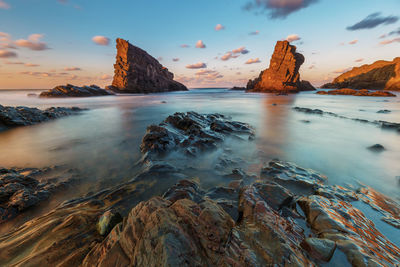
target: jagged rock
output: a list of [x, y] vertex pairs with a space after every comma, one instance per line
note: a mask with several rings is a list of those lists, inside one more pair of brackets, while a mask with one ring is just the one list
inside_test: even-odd
[[355, 67], [351, 70], [342, 74], [332, 81], [334, 82], [323, 85], [322, 88], [345, 88], [360, 89], [367, 88], [365, 89], [386, 90], [400, 90], [400, 57], [396, 57], [393, 61], [385, 61], [381, 60], [369, 65], [366, 64], [360, 67]]
[[8, 169], [2, 168], [0, 172], [0, 224], [14, 218], [18, 215], [31, 207], [35, 206], [48, 199], [51, 195], [53, 193], [76, 181], [76, 179], [72, 177], [62, 180], [58, 178], [47, 179], [43, 183], [33, 177], [39, 175], [46, 173], [50, 173], [52, 170], [51, 168], [41, 169]]
[[231, 88], [230, 89], [230, 90], [235, 91], [245, 91], [246, 89], [246, 87], [241, 87], [235, 86]]
[[296, 47], [292, 45], [287, 41], [278, 41], [271, 59], [269, 68], [261, 72], [258, 78], [249, 81], [247, 85], [247, 90], [251, 92], [271, 92], [278, 93], [282, 92], [289, 93], [296, 93], [300, 91], [303, 91], [316, 90], [308, 81], [301, 81], [299, 72], [300, 66], [304, 63], [305, 59], [303, 55], [299, 53], [296, 53]]
[[301, 244], [304, 249], [309, 252], [309, 253], [313, 258], [321, 260], [327, 262], [331, 259], [336, 248], [336, 244], [335, 242], [328, 239], [314, 238], [306, 238], [302, 244]]
[[63, 85], [57, 86], [50, 90], [43, 92], [38, 96], [43, 98], [56, 97], [83, 97], [100, 96], [115, 95], [111, 91], [107, 90], [101, 88], [96, 85], [85, 86], [81, 87], [72, 85], [70, 84], [66, 84], [68, 85]]
[[117, 54], [114, 66], [114, 78], [111, 87], [108, 88], [121, 93], [150, 93], [176, 91], [185, 91], [188, 89], [182, 84], [173, 80], [174, 76], [168, 69], [164, 67], [154, 58], [145, 51], [129, 43], [128, 41], [118, 38], [116, 41]]
[[105, 236], [109, 234], [109, 233], [114, 227], [116, 225], [122, 221], [122, 219], [121, 215], [117, 212], [111, 211], [113, 210], [108, 210], [101, 216], [97, 224], [97, 228], [99, 232], [100, 235]]
[[14, 107], [9, 107], [0, 105], [0, 129], [6, 127], [4, 128], [19, 126], [26, 126], [31, 125], [50, 120], [70, 115], [77, 114], [83, 110], [79, 108], [75, 107], [70, 108], [58, 107], [52, 107], [45, 110], [41, 110], [36, 108], [22, 107], [24, 106]]
[[248, 138], [254, 135], [254, 130], [248, 124], [230, 120], [229, 118], [219, 114], [212, 114], [204, 115], [193, 112], [177, 113], [166, 118], [163, 122], [158, 125], [152, 125], [148, 127], [145, 135], [142, 140], [141, 149], [142, 153], [164, 154], [179, 148], [183, 149], [188, 155], [194, 155], [201, 151], [212, 149], [217, 147], [217, 143], [223, 142], [225, 136], [234, 135], [244, 135]]
[[357, 90], [347, 88], [343, 88], [343, 89], [332, 90], [324, 91], [318, 91], [317, 94], [324, 95], [344, 95], [361, 96], [380, 97], [396, 97], [396, 95], [392, 93], [385, 91], [369, 91], [365, 89]]

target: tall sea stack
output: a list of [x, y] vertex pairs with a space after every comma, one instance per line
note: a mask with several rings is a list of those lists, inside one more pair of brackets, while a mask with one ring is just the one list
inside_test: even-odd
[[296, 93], [300, 91], [305, 91], [316, 90], [309, 82], [300, 80], [300, 75], [299, 70], [301, 65], [304, 63], [305, 59], [303, 55], [299, 53], [296, 53], [296, 47], [292, 45], [287, 41], [278, 41], [273, 54], [271, 58], [269, 68], [261, 72], [259, 77], [253, 80], [250, 80], [247, 85], [247, 90], [251, 92], [263, 92], [270, 93], [268, 92], [282, 93], [280, 92], [289, 93]]
[[164, 67], [153, 57], [143, 50], [129, 43], [128, 41], [118, 38], [116, 41], [117, 54], [114, 66], [114, 76], [111, 88], [113, 90], [122, 93], [151, 93], [175, 91], [184, 91], [188, 90], [186, 86], [178, 82], [173, 80], [174, 76], [168, 69]]

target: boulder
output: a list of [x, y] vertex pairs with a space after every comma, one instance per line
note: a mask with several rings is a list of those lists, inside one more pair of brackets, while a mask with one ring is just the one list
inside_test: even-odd
[[150, 93], [176, 91], [185, 91], [188, 89], [182, 84], [173, 80], [174, 76], [168, 69], [163, 66], [153, 57], [143, 50], [129, 43], [128, 41], [118, 38], [116, 42], [117, 53], [116, 58], [116, 62], [114, 65], [114, 76], [112, 86], [107, 88], [120, 93]]
[[85, 86], [81, 87], [72, 85], [70, 84], [66, 84], [68, 85], [63, 85], [57, 86], [50, 90], [43, 92], [38, 96], [43, 98], [60, 97], [83, 97], [100, 96], [115, 95], [111, 91], [107, 90], [101, 88], [96, 85]]
[[247, 85], [247, 90], [251, 92], [264, 92], [283, 93], [281, 92], [290, 93], [296, 93], [302, 91], [316, 90], [309, 82], [300, 80], [300, 75], [299, 70], [301, 65], [304, 63], [305, 59], [303, 55], [296, 52], [296, 47], [292, 45], [287, 41], [278, 41], [271, 59], [269, 68], [261, 72], [258, 78], [249, 81]]
[[367, 88], [365, 89], [386, 90], [400, 90], [400, 57], [396, 57], [393, 61], [382, 61], [384, 60], [377, 61], [372, 64], [366, 64], [359, 67], [355, 67], [349, 71], [342, 74], [336, 78], [330, 83], [324, 84], [321, 88], [343, 88], [360, 89]]

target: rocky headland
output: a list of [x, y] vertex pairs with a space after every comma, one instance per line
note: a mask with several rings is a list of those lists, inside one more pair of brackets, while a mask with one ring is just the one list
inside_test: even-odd
[[330, 83], [323, 85], [322, 88], [334, 88], [332, 89], [340, 88], [363, 89], [386, 90], [400, 90], [400, 57], [396, 57], [393, 61], [385, 61], [381, 60], [369, 65], [366, 64], [359, 67], [355, 67], [351, 70], [342, 74], [336, 78]]
[[342, 89], [331, 90], [325, 91], [318, 91], [317, 94], [324, 95], [344, 95], [361, 96], [380, 97], [396, 97], [396, 95], [390, 92], [386, 91], [369, 91], [366, 89], [356, 90], [354, 89], [344, 88]]
[[78, 114], [84, 110], [77, 107], [68, 108], [62, 107], [53, 107], [43, 110], [21, 106], [17, 107], [12, 107], [4, 106], [0, 105], [0, 130], [18, 126], [25, 126], [32, 125], [43, 122], [71, 115]]
[[183, 174], [183, 170], [170, 164], [167, 156], [196, 151], [192, 157], [214, 150], [216, 144], [224, 148], [226, 138], [236, 138], [240, 142], [251, 142], [254, 132], [250, 126], [219, 114], [201, 114], [190, 112], [171, 115], [158, 125], [150, 126], [142, 141], [142, 171], [129, 181], [105, 190], [63, 203], [50, 212], [32, 220], [0, 237], [0, 266], [38, 266], [42, 265], [77, 266], [283, 266], [321, 266], [328, 262], [332, 265], [375, 266], [395, 266], [400, 264], [400, 249], [388, 239], [376, 228], [373, 219], [356, 207], [355, 203], [363, 203], [374, 208], [383, 221], [395, 227], [400, 227], [399, 206], [396, 202], [366, 186], [362, 185], [358, 188], [329, 185], [325, 176], [315, 171], [288, 162], [273, 160], [261, 167], [257, 175], [248, 175], [242, 171], [232, 171], [228, 159], [225, 163], [226, 183], [208, 188], [202, 188], [200, 180]]
[[116, 58], [116, 62], [114, 65], [114, 76], [112, 86], [106, 87], [112, 90], [121, 93], [151, 93], [175, 91], [185, 91], [188, 89], [184, 85], [174, 80], [174, 75], [158, 62], [159, 61], [143, 50], [129, 43], [128, 41], [118, 38], [116, 42], [117, 53]]
[[54, 87], [54, 88], [47, 91], [43, 92], [38, 96], [43, 98], [58, 97], [84, 97], [101, 96], [114, 95], [114, 93], [108, 90], [103, 89], [96, 85], [85, 86], [81, 87], [72, 85], [70, 84], [66, 84], [68, 85], [62, 85]]
[[303, 55], [296, 52], [296, 47], [292, 45], [287, 41], [278, 41], [273, 54], [271, 58], [269, 68], [261, 72], [258, 78], [249, 81], [247, 85], [247, 91], [252, 92], [281, 93], [296, 93], [302, 91], [310, 91], [316, 89], [307, 81], [301, 81], [299, 70], [305, 59]]

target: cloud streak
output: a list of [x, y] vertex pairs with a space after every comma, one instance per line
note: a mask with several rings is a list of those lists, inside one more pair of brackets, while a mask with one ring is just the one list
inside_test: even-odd
[[300, 38], [299, 35], [295, 34], [290, 34], [292, 35], [288, 35], [285, 40], [289, 42], [291, 42], [301, 40], [301, 36]]
[[207, 65], [206, 64], [202, 62], [197, 62], [199, 63], [191, 64], [187, 65], [186, 68], [191, 69], [198, 69], [207, 68]]
[[267, 12], [270, 18], [275, 19], [284, 19], [289, 15], [293, 13], [298, 11], [318, 2], [318, 0], [252, 0], [246, 4], [244, 8], [246, 10], [253, 11], [251, 10], [261, 11], [261, 13]]
[[380, 42], [380, 45], [386, 45], [394, 43], [400, 43], [400, 37], [398, 38], [391, 39], [389, 40], [385, 40]]
[[8, 3], [2, 0], [0, 0], [0, 9], [10, 9], [11, 7]]
[[375, 13], [371, 14], [359, 22], [358, 22], [351, 26], [348, 26], [346, 29], [350, 31], [360, 30], [365, 29], [371, 29], [376, 27], [380, 25], [387, 25], [395, 23], [399, 20], [399, 17], [395, 16], [391, 16], [383, 17], [380, 12]]
[[260, 58], [256, 58], [254, 59], [250, 59], [245, 62], [245, 64], [252, 64], [258, 63], [262, 62], [258, 59]]
[[201, 40], [197, 41], [197, 42], [195, 47], [198, 48], [206, 48], [206, 46], [202, 40]]
[[0, 50], [0, 58], [10, 58], [17, 57], [17, 54], [15, 52], [4, 50]]

